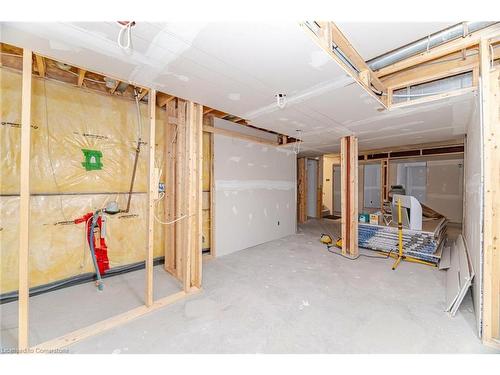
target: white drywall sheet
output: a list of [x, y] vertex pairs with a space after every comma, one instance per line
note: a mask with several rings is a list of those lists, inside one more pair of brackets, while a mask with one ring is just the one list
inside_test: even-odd
[[427, 182], [426, 199], [425, 204], [448, 218], [451, 222], [458, 223], [462, 223], [463, 209], [463, 159], [457, 159], [453, 160], [432, 160], [427, 162]]
[[482, 295], [482, 259], [483, 255], [482, 244], [482, 228], [483, 216], [482, 212], [483, 196], [483, 188], [482, 181], [483, 177], [482, 164], [482, 127], [479, 112], [479, 98], [476, 98], [476, 106], [470, 121], [467, 127], [467, 136], [464, 160], [465, 186], [465, 195], [463, 236], [470, 255], [473, 268], [475, 270], [476, 276], [473, 282], [472, 294], [479, 335], [481, 335]]
[[372, 164], [370, 165], [364, 165], [363, 192], [363, 200], [364, 204], [363, 208], [381, 208], [380, 196], [381, 197], [380, 187], [381, 169], [380, 164]]
[[214, 143], [215, 210], [215, 224], [216, 252], [217, 256], [221, 256], [295, 233], [296, 229], [296, 156], [294, 152], [276, 147], [272, 147], [225, 136], [215, 134]]

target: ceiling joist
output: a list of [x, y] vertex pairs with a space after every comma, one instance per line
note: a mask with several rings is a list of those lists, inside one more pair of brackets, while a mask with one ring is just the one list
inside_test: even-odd
[[114, 85], [110, 90], [110, 94], [114, 94], [119, 85], [121, 81], [117, 80], [116, 80]]
[[168, 104], [167, 103], [176, 98], [175, 96], [163, 94], [158, 94], [157, 102], [159, 107], [164, 107]]
[[149, 90], [147, 89], [141, 88], [141, 90], [138, 96], [138, 100], [140, 101], [148, 94]]
[[86, 70], [82, 69], [79, 68], [78, 73], [78, 80], [77, 84], [80, 88], [82, 86], [85, 78], [86, 72]]
[[45, 77], [46, 73], [46, 65], [43, 57], [39, 55], [35, 55], [37, 70], [40, 77]]

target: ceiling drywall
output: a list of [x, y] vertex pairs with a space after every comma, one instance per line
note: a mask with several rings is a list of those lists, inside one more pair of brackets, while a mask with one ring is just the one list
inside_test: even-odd
[[370, 60], [383, 54], [408, 44], [419, 39], [426, 37], [431, 34], [444, 29], [458, 23], [459, 22], [365, 22], [361, 23], [355, 22], [338, 22], [337, 25], [342, 32], [348, 39], [361, 56], [366, 60]]
[[[360, 138], [360, 149], [377, 148], [404, 143], [417, 143], [446, 140], [464, 133], [464, 125], [472, 110], [472, 94], [440, 100], [426, 105], [380, 112], [381, 105], [338, 66], [304, 31], [299, 24], [293, 22], [255, 23], [216, 22], [212, 23], [158, 23], [138, 22], [132, 31], [133, 50], [121, 51], [116, 41], [120, 27], [116, 22], [104, 23], [2, 23], [0, 41], [27, 48], [56, 59], [194, 101], [249, 120], [251, 124], [303, 139], [302, 152], [313, 154], [338, 151], [339, 137], [354, 133]], [[399, 24], [397, 33], [385, 34], [383, 48], [394, 48], [399, 43], [407, 43], [412, 34], [417, 37], [436, 31], [437, 25], [424, 23], [417, 28], [415, 24]], [[374, 44], [372, 24], [357, 23], [348, 27], [343, 23], [344, 30], [356, 30], [356, 42], [360, 51], [370, 51]], [[278, 93], [286, 93], [287, 103], [284, 109], [278, 108], [274, 96]]]

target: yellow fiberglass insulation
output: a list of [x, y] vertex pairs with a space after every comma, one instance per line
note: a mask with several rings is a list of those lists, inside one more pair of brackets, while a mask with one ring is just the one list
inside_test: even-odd
[[[75, 219], [104, 206], [108, 201], [115, 200], [125, 209], [134, 160], [138, 126], [135, 104], [132, 100], [101, 94], [82, 88], [34, 77], [33, 82], [31, 148], [31, 208], [29, 250], [29, 278], [31, 287], [93, 271], [89, 250], [85, 242], [84, 225], [53, 225], [57, 222]], [[21, 114], [21, 74], [4, 68], [0, 68], [0, 121], [0, 155], [2, 166], [0, 170], [0, 294], [18, 289], [18, 235], [20, 130]], [[148, 146], [143, 144], [139, 159], [130, 213], [108, 216], [107, 235], [108, 254], [111, 267], [133, 263], [145, 259], [146, 246], [147, 188], [147, 170]], [[167, 119], [165, 110], [157, 110], [156, 137], [157, 142], [156, 163], [163, 166], [163, 134]], [[81, 165], [85, 158], [82, 149], [102, 151], [102, 169], [88, 171]], [[164, 227], [155, 223], [154, 257], [163, 255]], [[141, 104], [142, 124], [142, 139], [147, 143], [149, 126], [147, 104]], [[163, 201], [158, 208], [160, 215], [163, 210]]]

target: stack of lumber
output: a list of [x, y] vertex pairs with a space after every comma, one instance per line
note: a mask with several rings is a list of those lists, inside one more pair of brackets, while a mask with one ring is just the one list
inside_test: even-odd
[[[424, 222], [424, 227], [422, 231], [418, 231], [407, 229], [403, 229], [403, 254], [414, 258], [437, 264], [440, 259], [444, 242], [446, 235], [446, 228], [447, 220], [443, 217], [438, 219], [428, 220]], [[398, 231], [397, 227], [393, 226], [375, 225], [366, 223], [358, 223], [358, 240], [359, 246], [368, 249], [387, 252], [398, 252]]]

